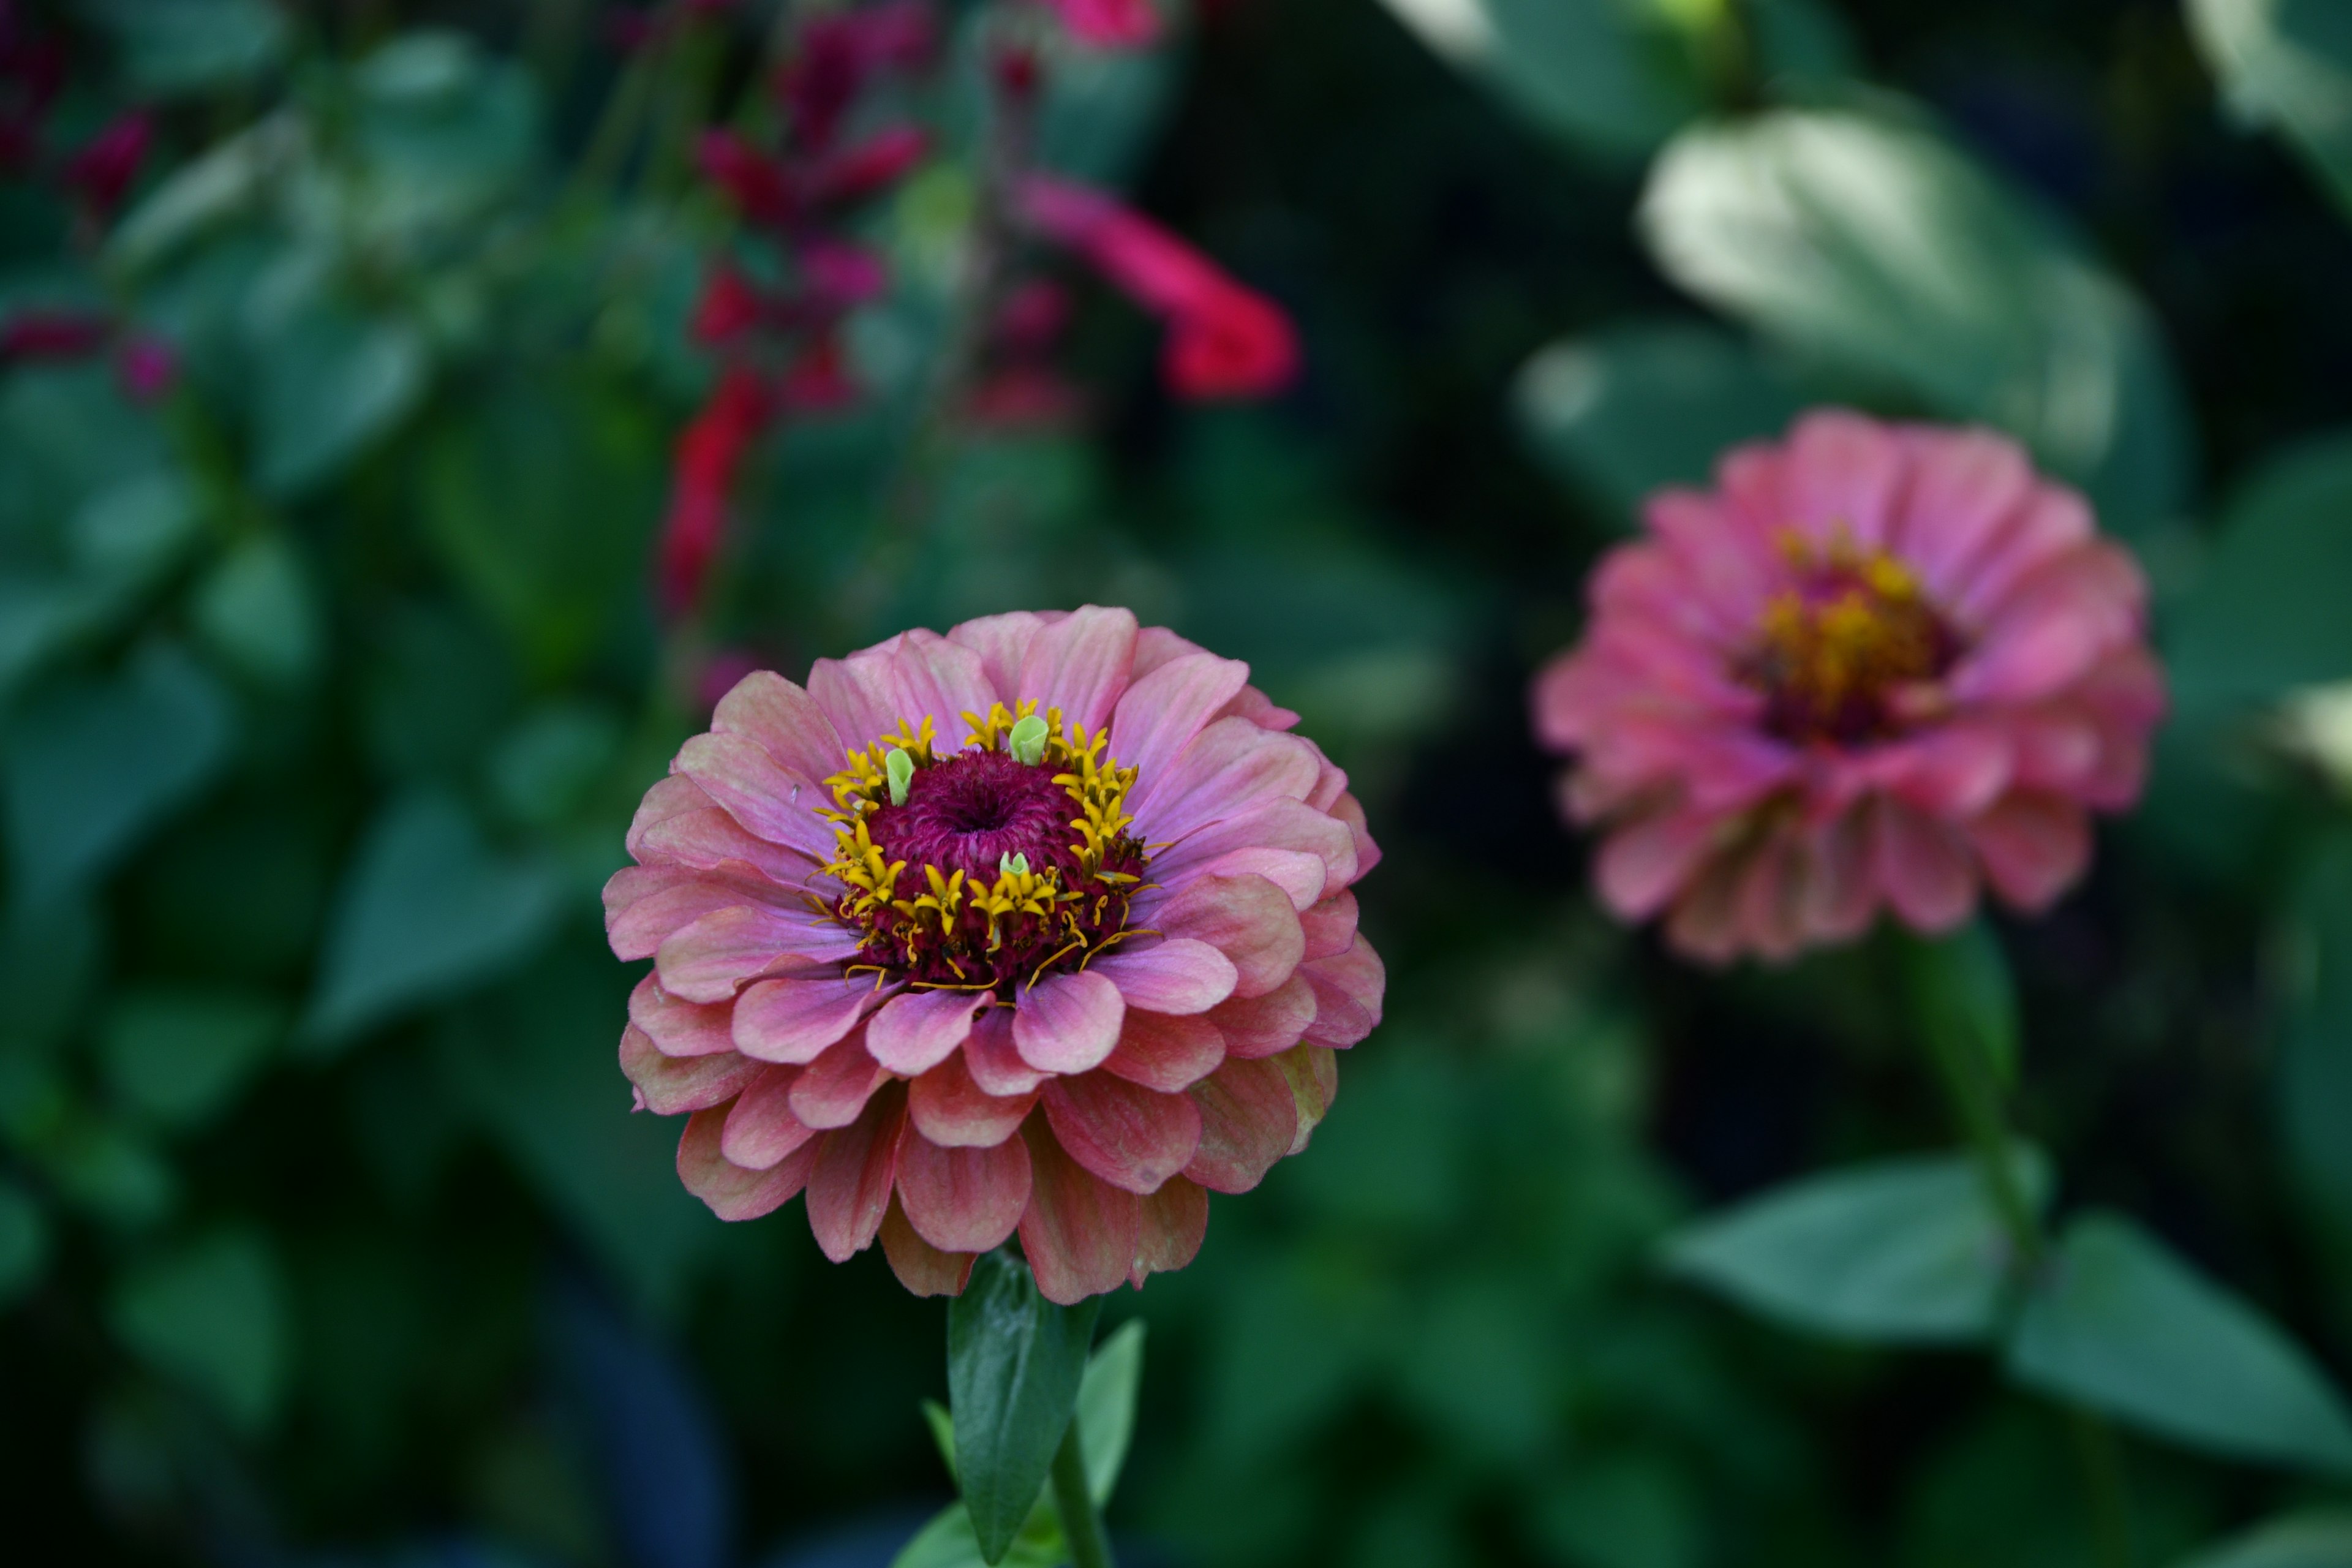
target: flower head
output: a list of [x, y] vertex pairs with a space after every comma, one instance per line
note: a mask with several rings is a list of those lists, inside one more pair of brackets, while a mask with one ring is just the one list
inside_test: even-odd
[[1247, 669], [1116, 609], [1010, 614], [902, 637], [814, 669], [805, 689], [767, 671], [744, 678], [644, 801], [627, 841], [636, 861], [605, 889], [614, 952], [656, 963], [634, 996], [620, 1056], [645, 1108], [692, 1113], [678, 1151], [681, 1177], [725, 1219], [764, 1215], [804, 1189], [817, 1241], [837, 1261], [879, 1239], [902, 1280], [920, 1294], [959, 1291], [973, 1258], [1017, 1232], [1044, 1293], [1066, 1304], [1189, 1262], [1204, 1237], [1208, 1191], [1244, 1192], [1307, 1140], [1336, 1089], [1335, 1056], [1378, 1023], [1384, 982], [1381, 962], [1357, 932], [1352, 885], [1378, 858], [1345, 777], [1247, 679]]
[[2040, 910], [2079, 878], [2091, 855], [2088, 811], [2127, 807], [2141, 789], [2148, 737], [2166, 705], [2161, 672], [2144, 638], [2145, 583], [2128, 553], [2100, 536], [2080, 496], [2037, 475], [2013, 442], [1981, 430], [1885, 424], [1831, 410], [1802, 418], [1784, 444], [1740, 447], [1723, 458], [1713, 493], [1664, 490], [1648, 504], [1648, 538], [1613, 550], [1593, 577], [1586, 637], [1543, 670], [1532, 697], [1540, 742], [1577, 758], [1560, 795], [1570, 818], [1607, 828], [1595, 871], [1603, 901], [1631, 921], [1665, 913], [1669, 941], [1687, 953], [1718, 963], [1747, 952], [1774, 958], [1862, 933], [1883, 907], [1922, 931], [1950, 929], [1974, 910], [1980, 879], [2014, 908]]
[[1101, 49], [1130, 49], [1148, 46], [1157, 39], [1161, 30], [1161, 19], [1150, 0], [1048, 0], [1070, 35], [1083, 44]]

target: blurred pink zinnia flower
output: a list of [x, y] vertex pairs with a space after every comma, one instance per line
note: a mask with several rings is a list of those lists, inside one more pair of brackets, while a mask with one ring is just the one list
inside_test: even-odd
[[2144, 578], [2124, 548], [2099, 536], [2082, 497], [2037, 475], [2015, 443], [1983, 430], [1881, 424], [1851, 413], [1824, 410], [1801, 419], [1785, 443], [1734, 448], [1719, 463], [1715, 491], [1664, 490], [1647, 506], [1648, 538], [1613, 550], [1591, 582], [1591, 621], [1581, 643], [1546, 668], [1533, 689], [1534, 725], [1543, 744], [1577, 756], [1560, 795], [1571, 819], [1607, 825], [1595, 871], [1601, 899], [1629, 921], [1664, 912], [1673, 945], [1708, 962], [1750, 953], [1774, 958], [1861, 934], [1884, 905], [1916, 930], [1946, 931], [1970, 915], [1981, 878], [2012, 907], [2044, 909], [2084, 871], [2092, 849], [2087, 811], [2126, 808], [2141, 791], [2148, 738], [2166, 705], [2161, 671], [2144, 639]]
[[1118, 608], [1011, 614], [901, 637], [813, 670], [805, 689], [767, 671], [744, 678], [645, 799], [627, 838], [635, 859], [604, 890], [614, 952], [656, 964], [634, 994], [620, 1057], [645, 1108], [692, 1113], [677, 1152], [681, 1178], [724, 1219], [753, 1218], [806, 1189], [811, 1226], [827, 1256], [843, 1260], [879, 1237], [902, 1282], [923, 1295], [960, 1291], [973, 1257], [1018, 1234], [1043, 1292], [1066, 1304], [1190, 1262], [1205, 1234], [1208, 1191], [1244, 1192], [1306, 1141], [1337, 1088], [1334, 1052], [1363, 1038], [1380, 1019], [1384, 970], [1360, 934], [1351, 886], [1378, 858], [1344, 775], [1229, 661]]

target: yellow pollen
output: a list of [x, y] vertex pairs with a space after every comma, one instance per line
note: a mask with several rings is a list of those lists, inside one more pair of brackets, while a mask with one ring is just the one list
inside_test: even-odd
[[1948, 663], [1954, 648], [1950, 629], [1922, 593], [1916, 578], [1903, 563], [1883, 551], [1863, 551], [1842, 531], [1819, 548], [1790, 529], [1775, 541], [1801, 584], [1772, 595], [1759, 618], [1756, 644], [1742, 667], [1743, 675], [1768, 694], [1770, 727], [1791, 738], [1868, 739], [1893, 727], [1885, 700], [1895, 690], [1936, 679]]

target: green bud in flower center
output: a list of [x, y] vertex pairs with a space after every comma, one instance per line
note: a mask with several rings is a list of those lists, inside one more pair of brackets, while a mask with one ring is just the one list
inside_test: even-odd
[[906, 751], [893, 748], [885, 756], [885, 769], [891, 805], [904, 805], [915, 769], [914, 760]]
[[1048, 735], [1048, 728], [1045, 720], [1034, 713], [1021, 719], [1012, 726], [1008, 739], [1010, 752], [1015, 760], [1026, 765], [1035, 765], [1043, 760]]

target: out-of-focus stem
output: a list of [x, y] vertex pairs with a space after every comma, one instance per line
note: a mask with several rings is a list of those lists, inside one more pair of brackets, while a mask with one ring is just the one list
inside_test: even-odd
[[1099, 1514], [1094, 1503], [1086, 1473], [1077, 1417], [1074, 1415], [1055, 1456], [1051, 1471], [1051, 1487], [1074, 1568], [1114, 1568], [1114, 1560]]

